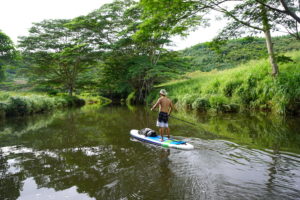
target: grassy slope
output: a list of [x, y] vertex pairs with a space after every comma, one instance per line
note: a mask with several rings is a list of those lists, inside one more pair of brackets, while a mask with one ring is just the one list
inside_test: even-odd
[[[265, 46], [265, 38], [249, 37], [230, 40], [224, 45], [220, 48], [220, 52], [219, 54], [209, 48], [209, 43], [201, 43], [181, 51], [182, 55], [189, 59], [191, 67], [195, 70], [208, 71], [215, 69], [222, 70], [235, 67], [240, 64], [246, 62], [250, 60], [255, 60], [263, 58], [267, 58], [267, 50]], [[281, 36], [275, 37], [273, 39], [275, 51], [280, 55], [287, 52], [300, 50], [300, 41], [293, 39], [289, 36]]]
[[[287, 112], [298, 112], [300, 107], [300, 51], [285, 54], [294, 58], [295, 63], [280, 64], [280, 74], [277, 78], [273, 78], [270, 74], [271, 70], [268, 60], [264, 59], [256, 61], [251, 61], [235, 68], [221, 71], [202, 72], [198, 71], [188, 74], [181, 80], [172, 81], [158, 86], [157, 89], [165, 87], [176, 104], [177, 108], [187, 108], [201, 110], [209, 110], [227, 112], [236, 112], [245, 109], [252, 109], [269, 110], [283, 114]], [[157, 91], [153, 91], [148, 97], [148, 101], [153, 101], [156, 97]]]

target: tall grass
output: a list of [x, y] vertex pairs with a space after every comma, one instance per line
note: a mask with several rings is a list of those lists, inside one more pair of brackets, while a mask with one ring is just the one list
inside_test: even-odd
[[184, 79], [169, 82], [157, 86], [148, 97], [148, 101], [153, 101], [157, 96], [159, 88], [166, 88], [170, 97], [174, 102], [177, 108], [184, 108], [202, 111], [231, 112], [236, 112], [246, 110], [262, 110], [271, 111], [282, 114], [293, 113], [299, 113], [300, 109], [300, 52], [291, 52], [286, 55], [289, 56], [295, 61], [290, 63], [280, 64], [280, 74], [276, 77], [271, 77], [271, 69], [268, 60], [263, 60], [251, 61], [236, 68], [221, 71], [202, 72], [198, 71], [185, 75]]
[[0, 116], [18, 116], [29, 115], [34, 113], [38, 113], [45, 112], [58, 108], [62, 108], [76, 106], [80, 106], [86, 104], [83, 100], [76, 97], [64, 96], [66, 95], [60, 96], [55, 96], [53, 97], [46, 95], [30, 93], [22, 93], [4, 92], [0, 92]]

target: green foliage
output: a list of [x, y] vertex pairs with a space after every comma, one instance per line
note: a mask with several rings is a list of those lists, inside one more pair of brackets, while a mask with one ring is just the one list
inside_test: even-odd
[[[251, 60], [259, 59], [267, 57], [267, 51], [265, 48], [265, 42], [263, 38], [251, 37], [239, 38], [241, 39], [230, 40], [217, 47], [212, 48], [213, 44], [211, 43], [202, 43], [186, 49], [181, 52], [183, 57], [189, 60], [191, 66], [193, 70], [210, 71], [214, 69], [222, 70], [236, 67], [236, 66]], [[288, 36], [282, 36], [278, 37], [274, 37], [273, 39], [275, 51], [281, 54], [291, 51], [300, 50], [300, 41], [295, 40]], [[288, 57], [284, 57], [281, 55], [277, 56], [277, 60], [279, 63], [293, 61]]]
[[7, 35], [0, 30], [0, 66], [4, 64], [10, 62], [16, 58], [16, 50], [12, 41]]
[[279, 63], [285, 63], [294, 62], [292, 58], [288, 56], [283, 55], [279, 55], [277, 56], [276, 57], [276, 61]]
[[197, 95], [193, 94], [185, 94], [181, 100], [177, 102], [178, 105], [183, 106], [187, 109], [192, 109], [193, 102], [194, 102], [197, 97]]
[[[202, 111], [209, 110], [220, 112], [237, 112], [252, 109], [272, 111], [281, 114], [295, 114], [300, 113], [300, 91], [299, 87], [300, 83], [300, 71], [299, 64], [300, 62], [299, 51], [286, 54], [287, 57], [291, 57], [295, 62], [291, 62], [282, 64], [281, 69], [282, 73], [276, 78], [271, 78], [267, 60], [262, 60], [249, 62], [236, 68], [222, 71], [202, 72], [196, 72], [185, 75], [189, 77], [181, 80], [172, 81], [168, 83], [159, 85], [159, 87], [166, 88], [170, 95], [171, 99], [176, 99], [178, 108], [188, 108]], [[155, 95], [150, 94], [151, 98]]]
[[5, 71], [3, 66], [0, 66], [0, 82], [4, 81], [6, 76], [5, 75]]
[[34, 23], [33, 27], [31, 27], [29, 36], [21, 37], [20, 44], [19, 46], [23, 48], [23, 55], [28, 65], [27, 74], [31, 79], [30, 80], [36, 83], [51, 86], [56, 85], [68, 90], [69, 94], [72, 95], [75, 88], [76, 88], [76, 84], [79, 74], [88, 69], [94, 63], [95, 55], [89, 44], [83, 42], [80, 33], [66, 27], [70, 20], [45, 20], [39, 23]]
[[[139, 30], [135, 36], [137, 38], [141, 40], [146, 37], [149, 38], [162, 38], [168, 39], [172, 35], [186, 35], [191, 28], [200, 24], [204, 24], [206, 21], [202, 16], [206, 13], [206, 9], [201, 9], [201, 3], [196, 2], [192, 1], [183, 1], [179, 0], [173, 1], [169, 1], [161, 0], [163, 1], [149, 0], [141, 0], [140, 5], [143, 9], [143, 21], [141, 25], [139, 25]], [[195, 12], [196, 9], [199, 12]]]
[[192, 104], [192, 109], [199, 111], [205, 111], [210, 108], [210, 103], [208, 99], [206, 98], [202, 98], [198, 97]]
[[4, 66], [11, 63], [15, 60], [17, 56], [17, 52], [11, 39], [4, 33], [0, 30], [0, 83], [6, 79], [6, 68], [5, 70]]
[[103, 52], [100, 56], [101, 62], [99, 62], [99, 78], [95, 81], [101, 94], [110, 98], [125, 99], [132, 91], [136, 91], [136, 100], [143, 101], [149, 90], [155, 84], [172, 78], [179, 73], [178, 70], [183, 64], [183, 60], [172, 52], [167, 52], [162, 46], [169, 41], [162, 37], [148, 38], [146, 32], [141, 39], [133, 38], [142, 19], [141, 15], [142, 11], [136, 1], [130, 0], [123, 1], [117, 0], [110, 4], [106, 4], [99, 9], [92, 12], [87, 15], [76, 18], [67, 24], [67, 26], [79, 32], [82, 36], [83, 42], [96, 44], [94, 50]]
[[232, 97], [232, 96], [236, 89], [237, 88], [242, 84], [242, 81], [238, 80], [232, 80], [224, 84], [223, 92], [224, 96], [228, 97]]
[[136, 103], [136, 98], [135, 100], [136, 95], [135, 92], [131, 92], [133, 93], [130, 93], [126, 99], [126, 103], [127, 105], [131, 105]]
[[84, 100], [77, 98], [79, 97], [65, 95], [52, 97], [44, 95], [32, 94], [24, 94], [14, 93], [0, 92], [0, 112], [4, 113], [4, 115], [9, 116], [29, 115], [31, 114], [45, 112], [50, 111], [57, 108], [74, 107], [81, 106], [85, 104]]

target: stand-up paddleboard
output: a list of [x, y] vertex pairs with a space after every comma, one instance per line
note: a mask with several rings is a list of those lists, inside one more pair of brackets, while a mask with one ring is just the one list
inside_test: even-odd
[[168, 139], [167, 137], [163, 137], [164, 141], [161, 141], [161, 136], [149, 137], [144, 136], [146, 135], [141, 134], [140, 135], [138, 130], [132, 130], [131, 129], [130, 134], [132, 137], [144, 142], [146, 142], [158, 145], [169, 148], [175, 148], [179, 149], [188, 150], [194, 149], [194, 146], [190, 144], [183, 141], [176, 140], [172, 139]]

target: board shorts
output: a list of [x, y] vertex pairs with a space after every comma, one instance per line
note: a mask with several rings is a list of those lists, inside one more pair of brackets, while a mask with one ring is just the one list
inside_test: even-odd
[[164, 112], [159, 112], [159, 113], [156, 125], [157, 127], [168, 128], [168, 113]]

